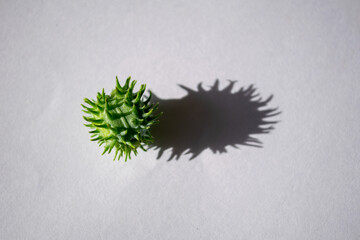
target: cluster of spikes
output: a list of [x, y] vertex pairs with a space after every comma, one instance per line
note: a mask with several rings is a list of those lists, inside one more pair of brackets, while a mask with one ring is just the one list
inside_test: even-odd
[[147, 86], [143, 84], [138, 92], [133, 92], [137, 80], [130, 81], [132, 77], [128, 77], [124, 86], [121, 86], [116, 76], [116, 86], [110, 95], [106, 95], [103, 88], [102, 93], [98, 92], [96, 100], [83, 99], [88, 106], [81, 104], [84, 110], [82, 111], [90, 115], [83, 118], [89, 123], [84, 125], [91, 128], [91, 141], [98, 141], [99, 146], [104, 145], [104, 150], [102, 154], [109, 153], [114, 149], [115, 153], [114, 162], [117, 156], [118, 160], [124, 156], [126, 161], [131, 158], [131, 153], [138, 154], [137, 149], [140, 148], [146, 152], [145, 146], [153, 142], [153, 138], [150, 133], [149, 129], [153, 124], [157, 123], [161, 113], [155, 115], [158, 105], [150, 102], [151, 96], [151, 92], [145, 100], [142, 97]]

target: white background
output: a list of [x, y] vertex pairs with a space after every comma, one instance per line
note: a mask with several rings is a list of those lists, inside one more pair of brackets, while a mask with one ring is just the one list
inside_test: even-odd
[[[360, 101], [360, 1], [319, 1], [112, 1], [12, 1], [2, 0], [0, 4], [0, 165], [0, 239], [309, 239], [360, 239], [360, 137], [359, 133]], [[275, 95], [270, 105], [283, 111], [277, 118], [280, 122], [271, 133], [257, 136], [264, 143], [263, 148], [246, 147], [228, 148], [228, 153], [214, 154], [207, 149], [191, 162], [186, 154], [178, 160], [166, 161], [172, 150], [166, 151], [163, 157], [157, 160], [157, 150], [144, 151], [127, 163], [112, 161], [112, 155], [101, 156], [102, 149], [89, 140], [88, 130], [83, 125], [81, 106], [84, 97], [92, 98], [104, 87], [108, 93], [115, 85], [115, 74], [123, 81], [129, 74], [164, 99], [180, 98], [187, 94], [176, 84], [181, 84], [193, 88], [200, 82], [209, 87], [219, 77], [221, 88], [227, 85], [226, 79], [238, 80], [236, 88], [254, 84], [262, 96]]]

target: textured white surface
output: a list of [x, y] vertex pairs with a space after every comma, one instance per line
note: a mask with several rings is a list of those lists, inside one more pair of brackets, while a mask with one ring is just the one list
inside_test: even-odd
[[[119, 1], [5, 1], [0, 2], [0, 104], [0, 165], [0, 239], [305, 239], [360, 239], [360, 137], [359, 133], [360, 101], [360, 1], [354, 1]], [[108, 91], [113, 88], [115, 75], [123, 79], [130, 75], [141, 82], [163, 99], [180, 98], [186, 94], [177, 84], [195, 88], [200, 81], [209, 86], [219, 77], [221, 87], [226, 86], [226, 79], [238, 80], [235, 88], [255, 84], [260, 94], [265, 97], [274, 94], [271, 106], [280, 108], [279, 122], [271, 133], [258, 136], [264, 144], [264, 148], [244, 147], [237, 149], [229, 147], [226, 154], [214, 154], [208, 149], [190, 162], [188, 156], [168, 162], [171, 151], [166, 151], [163, 157], [156, 161], [157, 151], [151, 150], [126, 163], [112, 161], [111, 155], [101, 156], [101, 149], [91, 142], [83, 121], [80, 104], [84, 97], [92, 97], [103, 87]]]

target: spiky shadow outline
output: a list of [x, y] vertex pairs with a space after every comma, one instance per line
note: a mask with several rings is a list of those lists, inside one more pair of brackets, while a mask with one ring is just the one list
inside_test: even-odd
[[190, 160], [195, 158], [203, 151], [209, 147], [213, 152], [226, 153], [226, 146], [232, 146], [237, 148], [237, 145], [243, 145], [255, 147], [262, 147], [262, 143], [252, 135], [269, 133], [278, 121], [268, 119], [280, 114], [277, 108], [268, 108], [266, 107], [273, 97], [273, 94], [264, 101], [256, 92], [256, 88], [252, 85], [232, 93], [233, 88], [236, 81], [229, 80], [229, 84], [222, 90], [219, 89], [219, 80], [217, 79], [214, 84], [209, 90], [205, 90], [202, 86], [202, 82], [198, 84], [198, 91], [193, 90], [185, 86], [179, 84], [180, 87], [187, 91], [187, 95], [180, 99], [161, 99], [154, 94], [151, 101], [159, 103], [159, 111], [163, 112], [163, 116], [160, 119], [160, 123], [152, 127], [151, 131], [154, 137], [154, 142], [149, 148], [159, 149], [157, 159], [160, 159], [166, 149], [172, 149], [172, 153], [168, 161], [174, 158], [178, 159], [182, 154], [192, 154]]

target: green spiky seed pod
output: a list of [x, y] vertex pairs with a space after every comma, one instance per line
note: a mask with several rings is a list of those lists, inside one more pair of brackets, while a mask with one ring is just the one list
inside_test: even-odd
[[116, 86], [110, 95], [106, 95], [103, 88], [102, 93], [98, 92], [96, 100], [90, 100], [87, 98], [83, 99], [88, 106], [81, 104], [84, 109], [83, 111], [90, 115], [83, 118], [89, 123], [84, 125], [91, 128], [91, 141], [98, 141], [99, 146], [104, 145], [104, 149], [103, 153], [110, 152], [115, 148], [115, 154], [114, 161], [118, 155], [118, 161], [124, 154], [126, 163], [132, 152], [137, 156], [137, 147], [146, 151], [145, 146], [153, 141], [152, 137], [149, 130], [152, 124], [159, 122], [157, 120], [161, 114], [153, 115], [157, 108], [158, 104], [150, 103], [151, 93], [145, 101], [142, 97], [147, 85], [141, 85], [139, 92], [132, 92], [137, 80], [130, 81], [131, 77], [127, 78], [125, 85], [121, 87], [116, 76]]

